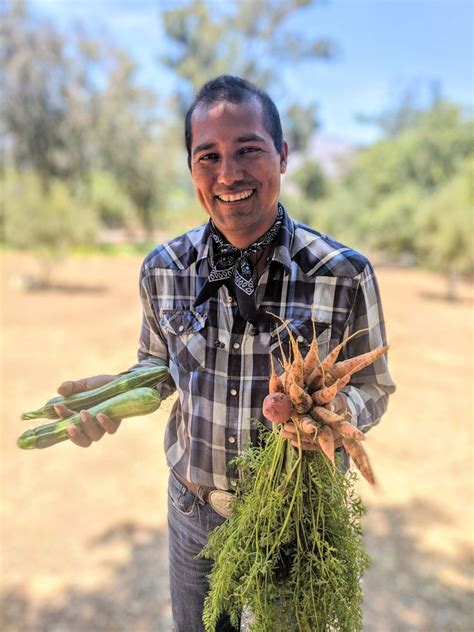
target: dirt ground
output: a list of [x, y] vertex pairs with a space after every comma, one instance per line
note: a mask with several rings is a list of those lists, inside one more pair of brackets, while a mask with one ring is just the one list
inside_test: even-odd
[[[125, 421], [117, 434], [84, 451], [67, 442], [45, 451], [20, 451], [14, 443], [27, 423], [20, 420], [20, 414], [41, 404], [63, 380], [123, 370], [134, 363], [140, 316], [136, 290], [140, 258], [94, 256], [69, 258], [57, 269], [54, 289], [40, 292], [25, 289], [23, 278], [34, 271], [35, 262], [30, 256], [7, 253], [2, 256], [2, 421], [1, 425], [2, 607], [2, 632], [171, 632], [167, 577], [166, 493], [167, 473], [162, 444], [169, 403], [154, 415]], [[361, 481], [359, 490], [368, 508], [365, 524], [367, 548], [374, 562], [364, 581], [366, 599], [365, 632], [467, 632], [474, 629], [472, 569], [473, 563], [473, 406], [473, 286], [460, 286], [460, 300], [449, 304], [443, 300], [444, 282], [440, 276], [409, 269], [378, 268], [390, 343], [390, 364], [398, 389], [381, 424], [369, 433], [368, 448], [381, 483], [377, 492]]]

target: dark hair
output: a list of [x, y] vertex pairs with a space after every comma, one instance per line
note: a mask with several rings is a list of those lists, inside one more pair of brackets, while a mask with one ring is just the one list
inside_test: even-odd
[[232, 75], [221, 75], [203, 85], [187, 112], [185, 118], [185, 140], [188, 158], [188, 165], [191, 166], [191, 151], [192, 141], [191, 118], [196, 107], [202, 104], [210, 104], [221, 101], [238, 104], [247, 102], [253, 98], [258, 99], [262, 106], [263, 124], [266, 130], [272, 137], [276, 149], [279, 153], [282, 147], [283, 137], [280, 118], [277, 108], [269, 95], [247, 80]]

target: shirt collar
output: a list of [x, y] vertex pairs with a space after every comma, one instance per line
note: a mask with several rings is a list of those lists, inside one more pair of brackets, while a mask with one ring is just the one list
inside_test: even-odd
[[[275, 244], [271, 261], [275, 261], [283, 266], [286, 272], [290, 272], [291, 266], [291, 251], [294, 235], [294, 224], [280, 203], [284, 213], [282, 225], [275, 239]], [[212, 255], [212, 238], [210, 232], [210, 219], [204, 227], [202, 237], [197, 248], [196, 268], [198, 273], [208, 274], [210, 270], [209, 264], [211, 263]], [[207, 266], [203, 263], [206, 262]]]

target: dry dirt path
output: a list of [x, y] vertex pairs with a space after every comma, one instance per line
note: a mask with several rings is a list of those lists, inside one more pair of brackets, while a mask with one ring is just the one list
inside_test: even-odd
[[[20, 452], [14, 443], [24, 424], [19, 418], [22, 411], [38, 406], [62, 380], [99, 373], [120, 371], [134, 362], [140, 317], [136, 288], [140, 258], [94, 256], [69, 259], [56, 274], [57, 289], [45, 292], [25, 291], [20, 279], [35, 266], [29, 255], [2, 254], [2, 460], [1, 464], [2, 572], [2, 632], [171, 632], [166, 563], [166, 490], [167, 474], [162, 445], [167, 405], [156, 415], [124, 422], [120, 432], [85, 451], [66, 443], [46, 451]], [[472, 630], [473, 492], [472, 412], [473, 286], [462, 285], [460, 302], [448, 304], [442, 300], [443, 282], [438, 276], [414, 270], [378, 269], [391, 345], [390, 362], [398, 390], [381, 425], [370, 432], [367, 446], [382, 484], [376, 493], [361, 482], [360, 490], [368, 509], [365, 525], [366, 541], [374, 563], [365, 580], [365, 632], [448, 632]]]

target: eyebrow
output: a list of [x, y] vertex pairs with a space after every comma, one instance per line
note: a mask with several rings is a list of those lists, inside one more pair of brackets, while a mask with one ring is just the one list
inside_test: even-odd
[[[236, 139], [236, 143], [244, 143], [253, 141], [254, 142], [267, 142], [266, 139], [257, 134], [253, 133], [247, 135], [241, 136]], [[216, 143], [204, 143], [195, 147], [193, 151], [193, 156], [202, 151], [213, 149], [217, 146]]]

